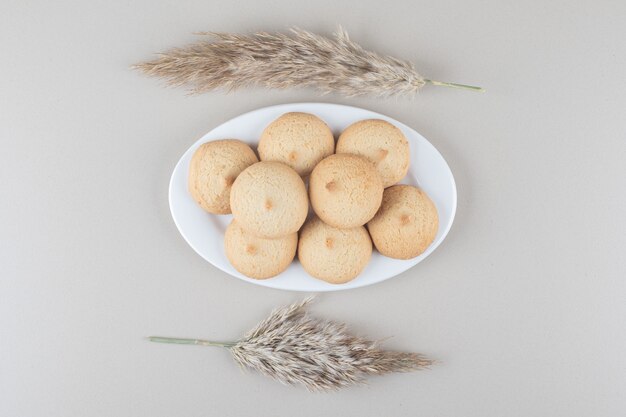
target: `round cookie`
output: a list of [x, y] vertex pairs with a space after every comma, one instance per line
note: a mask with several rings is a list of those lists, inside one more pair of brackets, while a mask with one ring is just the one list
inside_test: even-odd
[[356, 122], [343, 131], [338, 140], [336, 149], [337, 153], [350, 153], [364, 156], [374, 163], [382, 179], [385, 188], [397, 183], [407, 174], [410, 162], [410, 155], [409, 142], [400, 129], [385, 120], [371, 119]]
[[272, 277], [284, 271], [290, 264], [295, 257], [298, 239], [296, 232], [277, 239], [268, 239], [256, 237], [242, 229], [236, 220], [233, 220], [227, 228], [225, 234], [224, 243], [226, 255], [230, 262], [237, 271], [251, 278], [258, 279], [264, 279]]
[[346, 229], [340, 229], [327, 225], [316, 216], [307, 221], [300, 232], [298, 247], [298, 257], [304, 269], [315, 278], [334, 284], [340, 284], [350, 281], [363, 271], [370, 259], [372, 251], [372, 244], [367, 230], [362, 226]]
[[408, 259], [413, 258], [423, 253], [436, 237], [438, 226], [438, 214], [435, 205], [423, 191], [415, 187], [406, 185], [396, 185], [385, 190], [381, 207], [377, 214], [367, 225], [374, 244], [380, 253], [391, 258], [402, 259]]
[[236, 178], [244, 169], [258, 161], [254, 151], [246, 144], [241, 141], [233, 139], [226, 139], [208, 142], [200, 146], [191, 157], [188, 181], [188, 189], [194, 200], [198, 202], [202, 208], [211, 213], [218, 214], [226, 214], [231, 213], [230, 204], [230, 195], [231, 187]]
[[315, 212], [325, 223], [338, 228], [350, 228], [365, 225], [376, 213], [382, 200], [383, 188], [381, 179], [372, 163], [362, 156], [347, 154], [335, 154], [324, 159], [312, 171], [309, 181], [309, 192], [312, 206]]
[[237, 178], [232, 187], [230, 195], [230, 203], [233, 215], [242, 228], [254, 235], [265, 238], [278, 238], [298, 231], [306, 219], [308, 212], [308, 201], [306, 189], [303, 180], [293, 169], [284, 164], [277, 162], [258, 162], [245, 169]]
[[289, 165], [301, 176], [307, 176], [322, 159], [334, 153], [335, 144], [333, 135], [329, 127], [320, 119], [312, 114], [296, 112], [291, 112], [282, 115], [267, 126], [261, 136], [258, 147], [259, 156], [262, 161], [277, 161]]

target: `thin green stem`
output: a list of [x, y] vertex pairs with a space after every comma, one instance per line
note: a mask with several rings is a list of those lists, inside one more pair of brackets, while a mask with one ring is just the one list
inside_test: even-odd
[[467, 85], [455, 83], [451, 83], [432, 80], [426, 79], [424, 79], [424, 81], [433, 85], [438, 86], [443, 86], [453, 88], [466, 89], [474, 91], [482, 92], [486, 92], [483, 88], [476, 86]]
[[179, 344], [197, 345], [206, 346], [213, 346], [230, 348], [236, 344], [236, 342], [217, 342], [205, 340], [198, 339], [178, 338], [165, 337], [155, 336], [150, 336], [146, 338], [152, 342], [162, 343]]

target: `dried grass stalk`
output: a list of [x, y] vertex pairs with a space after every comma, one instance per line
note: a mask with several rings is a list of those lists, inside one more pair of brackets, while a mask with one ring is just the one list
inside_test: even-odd
[[429, 80], [421, 76], [409, 62], [368, 51], [349, 39], [348, 34], [340, 28], [332, 39], [299, 29], [294, 28], [288, 34], [260, 32], [250, 35], [206, 32], [200, 34], [211, 36], [211, 40], [203, 41], [180, 48], [176, 48], [163, 53], [155, 60], [138, 64], [133, 67], [148, 75], [165, 79], [170, 86], [187, 86], [192, 93], [201, 93], [217, 89], [233, 90], [250, 86], [259, 86], [278, 89], [309, 87], [314, 88], [325, 94], [334, 92], [348, 96], [374, 95], [379, 96], [402, 95], [413, 95], [426, 84], [469, 89], [483, 91], [480, 87]]
[[234, 359], [241, 367], [253, 369], [284, 384], [301, 384], [312, 391], [334, 390], [354, 384], [363, 383], [368, 375], [379, 375], [396, 372], [407, 372], [425, 368], [431, 365], [432, 361], [419, 354], [381, 350], [376, 342], [361, 338], [350, 334], [345, 325], [313, 317], [307, 313], [306, 308], [312, 298], [307, 298], [301, 302], [275, 310], [245, 336], [242, 340], [235, 342], [212, 342], [203, 340], [168, 338], [152, 336], [148, 339], [157, 342], [221, 346], [229, 349]]

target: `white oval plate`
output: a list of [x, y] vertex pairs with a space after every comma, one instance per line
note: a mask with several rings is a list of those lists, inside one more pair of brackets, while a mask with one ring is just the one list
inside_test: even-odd
[[[299, 103], [279, 105], [263, 108], [238, 116], [220, 125], [205, 135], [188, 149], [176, 165], [171, 178], [169, 190], [169, 203], [173, 218], [180, 232], [189, 245], [201, 256], [216, 267], [233, 276], [257, 285], [286, 290], [314, 292], [343, 290], [360, 287], [380, 282], [400, 274], [429, 256], [442, 242], [451, 228], [456, 210], [457, 196], [454, 178], [445, 160], [432, 144], [413, 129], [389, 117], [368, 110], [343, 105], [320, 103]], [[436, 205], [439, 216], [439, 229], [435, 240], [423, 254], [410, 260], [397, 260], [385, 257], [374, 251], [370, 263], [358, 277], [345, 284], [333, 285], [313, 278], [307, 274], [296, 259], [288, 269], [276, 277], [265, 280], [254, 280], [243, 275], [233, 268], [224, 253], [223, 242], [225, 229], [232, 219], [232, 215], [215, 215], [205, 212], [193, 199], [188, 192], [187, 183], [189, 165], [192, 155], [201, 144], [209, 141], [226, 138], [235, 138], [245, 141], [255, 149], [261, 133], [269, 123], [284, 113], [293, 111], [314, 113], [328, 124], [336, 137], [349, 125], [359, 120], [375, 118], [386, 120], [401, 129], [410, 142], [411, 162], [409, 171], [402, 183], [418, 185], [429, 195]]]

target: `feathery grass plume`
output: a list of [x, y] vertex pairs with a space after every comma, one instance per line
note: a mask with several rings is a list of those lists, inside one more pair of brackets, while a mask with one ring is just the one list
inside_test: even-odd
[[216, 342], [194, 339], [184, 339], [152, 336], [147, 339], [156, 342], [228, 347], [236, 363], [243, 367], [256, 370], [284, 384], [301, 384], [311, 391], [334, 390], [358, 383], [363, 383], [368, 375], [380, 375], [395, 372], [407, 372], [429, 367], [433, 362], [419, 354], [381, 350], [377, 343], [350, 334], [345, 325], [313, 317], [307, 313], [306, 308], [313, 298], [308, 298], [300, 302], [277, 309], [244, 336], [242, 340], [235, 342]]
[[165, 79], [170, 86], [186, 86], [194, 93], [201, 93], [217, 89], [233, 90], [250, 86], [259, 86], [278, 89], [309, 87], [314, 88], [325, 94], [334, 92], [348, 96], [374, 95], [378, 96], [413, 95], [426, 84], [484, 91], [479, 87], [429, 80], [419, 74], [411, 63], [369, 51], [349, 39], [347, 32], [340, 28], [332, 39], [300, 29], [294, 28], [288, 34], [259, 32], [249, 35], [207, 32], [199, 33], [213, 37], [208, 41], [202, 41], [162, 53], [154, 60], [132, 66], [148, 75]]

